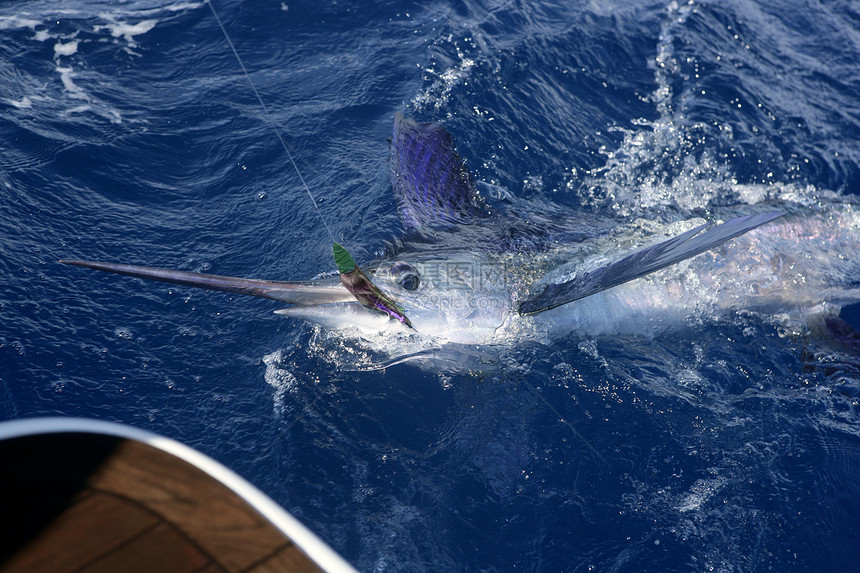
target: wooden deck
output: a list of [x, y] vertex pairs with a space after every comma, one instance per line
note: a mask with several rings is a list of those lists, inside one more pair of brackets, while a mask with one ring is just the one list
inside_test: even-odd
[[0, 572], [156, 572], [313, 572], [322, 571], [289, 538], [229, 488], [188, 462], [144, 443], [119, 437], [82, 433], [30, 435], [0, 442]]

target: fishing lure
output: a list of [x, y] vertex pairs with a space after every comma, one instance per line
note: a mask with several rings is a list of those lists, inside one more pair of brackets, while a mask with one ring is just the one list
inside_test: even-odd
[[356, 299], [362, 305], [367, 308], [383, 312], [410, 328], [414, 329], [413, 325], [402, 309], [398, 307], [394, 301], [374, 285], [370, 279], [361, 269], [344, 247], [334, 241], [333, 246], [334, 259], [339, 271], [342, 284]]

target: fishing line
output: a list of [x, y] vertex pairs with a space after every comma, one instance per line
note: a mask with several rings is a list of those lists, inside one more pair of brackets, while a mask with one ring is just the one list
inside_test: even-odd
[[310, 189], [301, 173], [287, 144], [277, 127], [247, 69], [233, 43], [211, 0], [205, 0], [210, 9], [264, 113], [264, 118], [276, 135], [309, 197], [320, 219], [323, 223], [333, 243], [333, 253], [343, 285], [356, 299], [364, 307], [385, 313], [410, 328], [414, 328], [403, 310], [389, 297], [373, 284], [372, 280], [361, 270], [346, 250], [338, 244]]
[[523, 378], [521, 381], [557, 416], [560, 422], [566, 425], [591, 451], [603, 464], [607, 464], [606, 460], [592, 444], [586, 439], [584, 435], [575, 428], [572, 423], [565, 418], [533, 385]]
[[265, 120], [271, 128], [280, 142], [290, 162], [299, 178], [311, 201], [318, 215], [325, 227], [333, 242], [336, 242], [335, 238], [312, 193], [309, 187], [301, 173], [285, 140], [282, 136], [270, 114], [257, 88], [245, 66], [225, 27], [217, 13], [211, 0], [205, 0], [209, 7], [240, 67], [259, 103], [263, 111]]

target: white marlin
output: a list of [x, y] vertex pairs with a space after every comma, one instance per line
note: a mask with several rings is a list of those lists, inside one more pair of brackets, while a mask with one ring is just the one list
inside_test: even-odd
[[68, 260], [64, 263], [176, 284], [264, 297], [291, 305], [275, 312], [317, 323], [346, 337], [396, 336], [425, 344], [503, 344], [527, 338], [540, 340], [575, 331], [587, 334], [647, 334], [696, 314], [746, 310], [803, 317], [804, 313], [837, 313], [842, 305], [860, 300], [860, 232], [860, 217], [853, 205], [840, 202], [804, 206], [794, 203], [767, 208], [744, 206], [748, 213], [726, 211], [724, 222], [684, 221], [668, 224], [637, 220], [625, 224], [585, 215], [573, 217], [509, 200], [491, 201], [480, 195], [448, 133], [439, 123], [418, 123], [396, 114], [390, 150], [391, 180], [407, 235], [389, 249], [390, 255], [365, 269], [375, 282], [412, 320], [414, 331], [386, 315], [361, 306], [336, 278], [302, 282], [284, 282], [229, 277], [124, 264]]

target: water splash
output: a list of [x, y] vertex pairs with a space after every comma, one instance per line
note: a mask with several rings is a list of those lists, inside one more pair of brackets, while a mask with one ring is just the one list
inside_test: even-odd
[[655, 56], [648, 64], [654, 71], [655, 90], [645, 99], [653, 104], [657, 113], [657, 119], [636, 118], [631, 121], [633, 127], [615, 126], [610, 130], [622, 134], [622, 141], [616, 149], [601, 146], [600, 151], [606, 158], [604, 165], [587, 173], [583, 200], [585, 204], [607, 209], [622, 217], [647, 215], [652, 217], [679, 209], [687, 212], [708, 211], [719, 204], [754, 204], [772, 200], [792, 200], [805, 203], [813, 201], [821, 193], [812, 186], [791, 182], [777, 182], [769, 172], [767, 183], [741, 182], [734, 170], [732, 159], [736, 144], [734, 130], [730, 122], [691, 121], [685, 110], [697, 96], [706, 96], [706, 92], [694, 93], [701, 66], [694, 56], [679, 56], [676, 48], [690, 19], [699, 15], [703, 8], [694, 0], [683, 3], [670, 2], [665, 10]]
[[466, 58], [458, 48], [458, 54], [459, 62], [443, 71], [438, 70], [436, 66], [431, 66], [425, 69], [425, 77], [430, 83], [425, 89], [417, 93], [411, 102], [416, 111], [428, 111], [437, 112], [449, 102], [453, 91], [456, 87], [467, 82], [470, 70], [475, 66], [475, 61], [467, 56]]
[[268, 385], [272, 387], [273, 391], [273, 407], [275, 415], [282, 418], [287, 413], [287, 405], [286, 396], [296, 391], [299, 384], [297, 379], [293, 373], [289, 370], [285, 362], [283, 350], [278, 350], [270, 354], [264, 356], [262, 360], [266, 367], [264, 378]]

